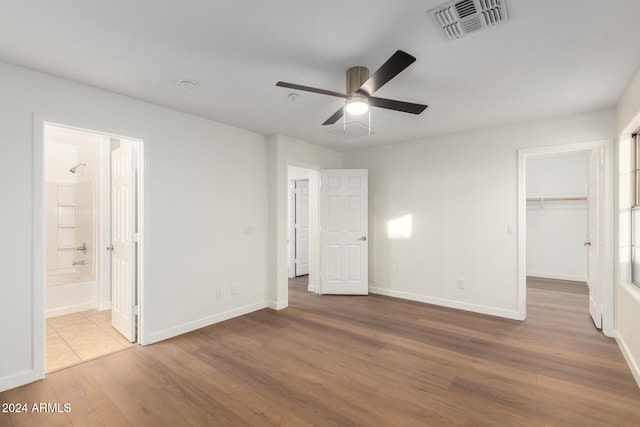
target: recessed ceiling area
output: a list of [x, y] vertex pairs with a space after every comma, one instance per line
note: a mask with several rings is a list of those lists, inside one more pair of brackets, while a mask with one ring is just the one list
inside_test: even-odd
[[[638, 22], [640, 3], [636, 0], [506, 0], [509, 20], [455, 40], [444, 40], [428, 11], [446, 2], [441, 0], [378, 2], [360, 0], [315, 2], [242, 0], [231, 2], [116, 0], [108, 2], [81, 2], [62, 0], [54, 2], [5, 2], [0, 19], [0, 60], [48, 73], [262, 134], [283, 134], [337, 150], [396, 143], [490, 126], [613, 108], [640, 64]], [[345, 70], [356, 65], [374, 70], [400, 48], [418, 60], [377, 92], [376, 96], [430, 105], [420, 116], [373, 108], [371, 114], [372, 134], [346, 141], [324, 130], [321, 122], [341, 106], [341, 99], [302, 92], [293, 103], [289, 97], [291, 90], [274, 86], [279, 80], [344, 92]], [[180, 79], [198, 82], [192, 90], [183, 90]]]

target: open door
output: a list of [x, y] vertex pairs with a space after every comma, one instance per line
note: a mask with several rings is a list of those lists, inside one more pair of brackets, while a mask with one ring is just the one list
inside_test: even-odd
[[300, 276], [309, 274], [309, 180], [295, 180], [295, 222], [294, 226], [295, 240], [295, 276]]
[[588, 259], [587, 283], [589, 290], [589, 311], [595, 325], [598, 329], [602, 329], [602, 315], [601, 292], [599, 256], [601, 242], [599, 226], [600, 220], [600, 199], [602, 168], [602, 147], [591, 150], [590, 159], [588, 186], [588, 241], [584, 243], [588, 251]]
[[364, 295], [368, 294], [368, 170], [321, 170], [321, 177], [321, 290], [321, 294], [345, 294]]
[[112, 290], [112, 326], [131, 342], [136, 342], [136, 279], [137, 275], [136, 260], [136, 202], [137, 198], [136, 189], [136, 167], [137, 156], [136, 146], [132, 141], [112, 139], [111, 164], [111, 210], [112, 238], [111, 242]]

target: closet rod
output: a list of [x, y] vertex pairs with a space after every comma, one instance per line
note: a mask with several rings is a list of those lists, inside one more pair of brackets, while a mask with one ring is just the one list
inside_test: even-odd
[[527, 198], [527, 202], [543, 202], [564, 201], [586, 201], [589, 199], [585, 196], [581, 197], [543, 197], [531, 198]]

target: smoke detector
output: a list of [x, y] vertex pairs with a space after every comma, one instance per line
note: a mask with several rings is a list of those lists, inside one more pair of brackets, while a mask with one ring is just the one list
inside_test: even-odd
[[451, 40], [460, 38], [470, 33], [494, 26], [509, 19], [508, 17], [505, 0], [458, 0], [449, 2], [432, 9], [427, 12], [436, 25], [444, 39]]

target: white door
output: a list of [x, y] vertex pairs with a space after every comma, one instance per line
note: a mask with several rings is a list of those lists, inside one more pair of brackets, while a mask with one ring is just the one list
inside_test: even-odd
[[309, 187], [309, 180], [295, 180], [295, 223], [294, 227], [295, 239], [295, 276], [300, 276], [309, 274]]
[[599, 256], [601, 240], [599, 231], [600, 211], [600, 195], [602, 167], [602, 148], [593, 149], [590, 156], [588, 195], [588, 240], [585, 244], [588, 252], [587, 258], [588, 262], [587, 284], [589, 289], [589, 311], [595, 325], [599, 330], [602, 326], [602, 308], [600, 294], [601, 285], [599, 279], [600, 279]]
[[368, 294], [368, 177], [367, 170], [321, 170], [321, 294], [355, 294], [364, 295]]
[[137, 157], [134, 143], [126, 140], [117, 140], [113, 139], [111, 157], [111, 206], [112, 242], [111, 246], [112, 284], [112, 326], [131, 342], [136, 342], [135, 306], [136, 302], [136, 245], [135, 241], [136, 189], [136, 172], [134, 165]]

